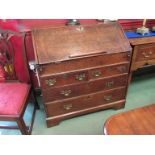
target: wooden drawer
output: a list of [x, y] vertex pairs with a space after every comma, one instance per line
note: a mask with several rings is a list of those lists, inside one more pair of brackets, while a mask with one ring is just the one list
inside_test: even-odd
[[86, 69], [93, 68], [91, 67], [96, 67], [113, 64], [118, 64], [122, 63], [129, 62], [130, 58], [130, 53], [124, 52], [119, 52], [121, 53], [116, 53], [100, 55], [95, 56], [91, 57], [78, 58], [67, 61], [54, 63], [49, 64], [41, 65], [40, 66], [38, 69], [39, 76], [50, 76], [52, 74], [62, 73], [67, 72], [78, 71], [85, 68]]
[[67, 113], [70, 113], [74, 111], [78, 111], [83, 109], [83, 110], [87, 108], [95, 107], [99, 105], [106, 104], [121, 100], [125, 98], [126, 91], [126, 87], [121, 87], [116, 89], [105, 91], [103, 91], [87, 95], [84, 95], [80, 97], [75, 97], [71, 99], [67, 99], [62, 101], [47, 103], [45, 104], [45, 108], [47, 116], [48, 117], [50, 117]]
[[52, 88], [48, 90], [44, 90], [42, 91], [45, 103], [46, 102], [50, 102], [55, 100], [59, 100], [73, 97], [78, 96], [85, 94], [92, 93], [98, 91], [106, 90], [111, 89], [122, 86], [124, 86], [128, 83], [127, 82], [128, 75], [126, 74], [123, 75], [109, 78], [100, 79], [89, 82], [84, 83], [80, 84], [66, 86], [54, 88]]
[[44, 89], [48, 89], [52, 87], [66, 85], [80, 83], [88, 81], [94, 79], [106, 77], [110, 76], [114, 76], [119, 74], [128, 73], [129, 67], [129, 63], [125, 63], [123, 64], [113, 65], [107, 66], [103, 66], [98, 68], [88, 69], [90, 70], [85, 70], [77, 72], [67, 72], [63, 74], [59, 74], [50, 76], [42, 76], [40, 79], [41, 85], [43, 90]]
[[89, 70], [89, 78], [90, 80], [94, 79], [107, 77], [111, 76], [120, 75], [118, 74], [128, 73], [129, 69], [129, 63], [125, 63], [123, 64], [111, 65], [97, 68]]
[[136, 57], [135, 56], [135, 61], [143, 61], [148, 60], [155, 59], [155, 44], [148, 44], [144, 45], [141, 45], [137, 46]]
[[66, 85], [79, 83], [88, 81], [89, 80], [88, 77], [88, 72], [86, 69], [85, 71], [75, 72], [70, 72], [62, 74], [55, 75], [51, 76], [40, 77], [40, 81], [41, 83], [42, 89], [48, 89], [54, 87]]

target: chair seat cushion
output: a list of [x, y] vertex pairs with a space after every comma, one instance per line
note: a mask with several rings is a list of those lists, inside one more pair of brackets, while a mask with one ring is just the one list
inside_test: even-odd
[[30, 89], [30, 85], [22, 83], [0, 83], [0, 115], [18, 115], [20, 112], [22, 108], [25, 103], [29, 93]]

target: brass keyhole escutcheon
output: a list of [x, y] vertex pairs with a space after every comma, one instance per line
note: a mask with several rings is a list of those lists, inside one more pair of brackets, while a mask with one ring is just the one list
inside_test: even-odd
[[105, 97], [104, 95], [104, 100], [107, 101], [111, 101], [112, 99], [112, 95], [106, 95]]
[[70, 96], [71, 92], [71, 90], [65, 90], [61, 91], [61, 94], [65, 96], [66, 97]]
[[86, 75], [84, 73], [82, 74], [76, 75], [76, 80], [77, 80], [81, 81], [85, 79]]
[[55, 85], [56, 81], [56, 79], [48, 79], [47, 81], [46, 79], [46, 83], [48, 86], [52, 86]]
[[66, 104], [63, 106], [65, 110], [69, 110], [72, 109], [73, 105], [72, 107], [72, 104]]
[[101, 71], [94, 71], [93, 73], [94, 77], [100, 77], [102, 75]]
[[106, 86], [109, 88], [113, 87], [114, 83], [114, 81], [110, 81], [106, 83]]

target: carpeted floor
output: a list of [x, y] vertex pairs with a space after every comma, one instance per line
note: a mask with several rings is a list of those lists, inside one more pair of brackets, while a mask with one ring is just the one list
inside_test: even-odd
[[[128, 92], [126, 104], [124, 109], [116, 110], [110, 109], [81, 116], [75, 117], [74, 118], [63, 121], [57, 126], [56, 126], [49, 128], [46, 127], [45, 116], [45, 115], [41, 99], [41, 97], [38, 97], [38, 98], [40, 105], [40, 110], [37, 111], [36, 115], [32, 134], [35, 135], [102, 135], [103, 133], [103, 125], [106, 119], [112, 115], [118, 113], [132, 109], [146, 105], [150, 104], [155, 103], [155, 74], [149, 74], [151, 75], [140, 76], [132, 79], [132, 81], [129, 87]], [[0, 129], [0, 134], [7, 135], [18, 135], [21, 133], [17, 130], [8, 130]], [[31, 109], [30, 107], [27, 111], [26, 118], [27, 120], [30, 116], [30, 113]]]

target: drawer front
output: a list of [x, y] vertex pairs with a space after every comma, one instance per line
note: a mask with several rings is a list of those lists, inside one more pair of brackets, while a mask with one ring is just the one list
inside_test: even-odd
[[111, 89], [116, 88], [122, 86], [126, 86], [127, 82], [127, 74], [123, 75], [115, 77], [107, 78], [96, 80], [89, 82], [81, 84], [75, 85], [66, 86], [62, 87], [53, 88], [48, 90], [44, 90], [42, 91], [44, 100], [46, 102], [50, 102], [56, 100], [60, 100], [73, 97], [82, 95], [99, 91]]
[[73, 72], [61, 74], [54, 76], [40, 77], [40, 81], [41, 83], [42, 89], [47, 89], [57, 86], [59, 86], [73, 84], [80, 83], [88, 81], [88, 71], [82, 71], [80, 72]]
[[136, 57], [135, 60], [138, 61], [143, 61], [148, 60], [155, 59], [155, 44], [149, 44], [145, 45], [141, 45], [137, 47]]
[[126, 89], [125, 87], [120, 87], [122, 88], [119, 88], [107, 91], [95, 93], [94, 94], [84, 95], [80, 97], [76, 97], [71, 99], [69, 99], [62, 101], [54, 102], [46, 104], [45, 103], [45, 108], [47, 116], [48, 117], [59, 115], [63, 114], [80, 110], [83, 110], [88, 108], [95, 107], [99, 105], [111, 103], [117, 101], [124, 99], [125, 99]]
[[102, 67], [89, 70], [89, 77], [90, 81], [92, 79], [102, 78], [110, 76], [114, 76], [119, 74], [128, 73], [129, 69], [129, 63], [125, 63], [123, 64], [113, 65]]
[[129, 63], [125, 63], [123, 64], [113, 65], [107, 66], [103, 66], [98, 68], [87, 70], [85, 70], [77, 72], [71, 72], [57, 75], [53, 76], [50, 76], [40, 77], [40, 81], [41, 83], [42, 89], [48, 89], [53, 87], [58, 86], [80, 83], [88, 81], [94, 79], [101, 78], [109, 76], [113, 76], [119, 74], [128, 73], [129, 67]]
[[96, 56], [91, 57], [79, 58], [67, 61], [61, 62], [57, 62], [52, 64], [40, 65], [40, 67], [38, 69], [39, 76], [47, 76], [51, 74], [61, 73], [66, 72], [70, 72], [76, 70], [86, 69], [94, 67], [107, 65], [121, 63], [129, 62], [130, 58], [129, 53], [127, 52], [122, 52], [118, 53], [108, 54]]

